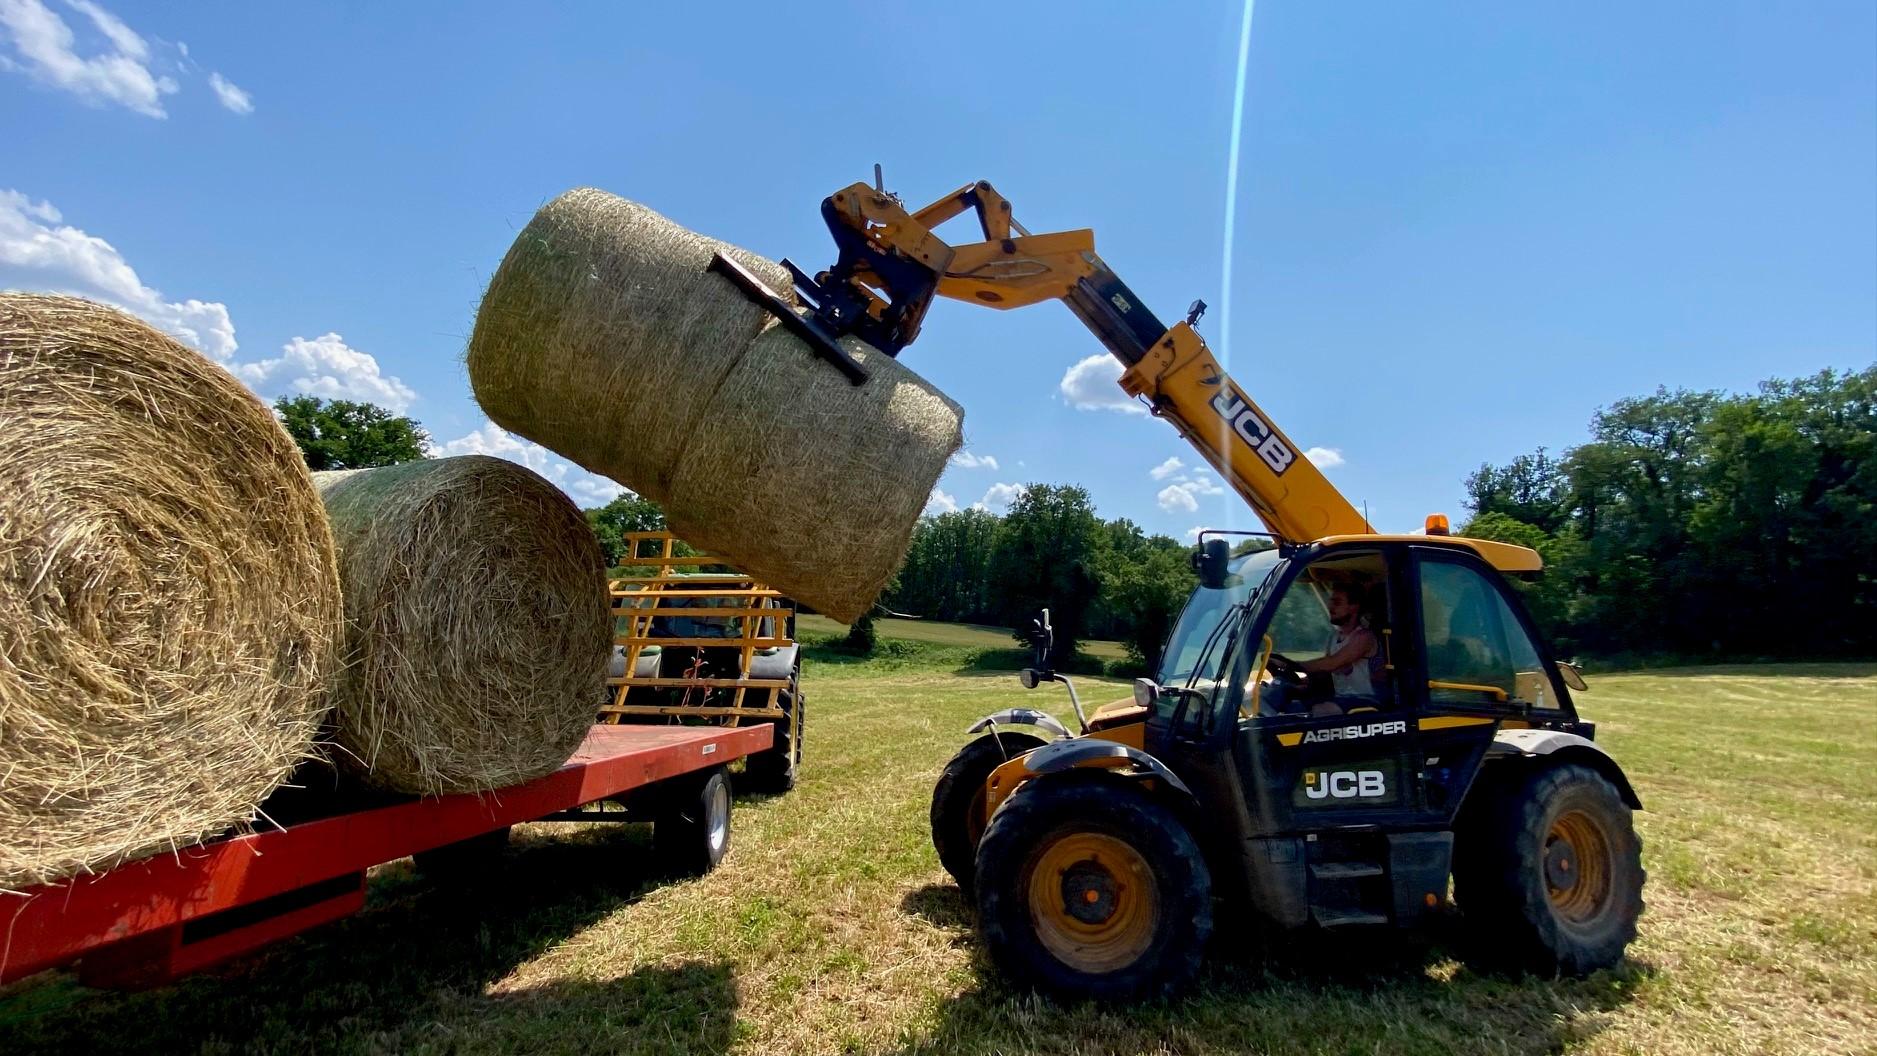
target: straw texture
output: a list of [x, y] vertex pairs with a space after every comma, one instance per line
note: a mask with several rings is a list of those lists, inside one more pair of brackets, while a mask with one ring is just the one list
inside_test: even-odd
[[0, 293], [0, 886], [33, 884], [194, 843], [252, 819], [259, 804], [309, 752], [323, 708], [322, 691], [340, 629], [341, 610], [331, 536], [299, 452], [267, 408], [223, 369], [125, 313], [74, 298]]
[[337, 540], [346, 619], [342, 666], [332, 687], [334, 762], [374, 787], [406, 793], [439, 794], [497, 789], [547, 775], [567, 760], [592, 724], [612, 641], [603, 553], [583, 515], [557, 487], [521, 466], [487, 456], [463, 456], [382, 468], [314, 474]]
[[710, 412], [722, 427], [698, 431], [683, 456], [665, 512], [673, 532], [704, 551], [731, 555], [740, 569], [843, 622], [851, 622], [868, 609], [902, 562], [914, 527], [949, 456], [961, 445], [962, 410], [913, 372], [857, 339], [842, 339], [842, 346], [868, 369], [869, 381], [856, 388], [785, 328], [766, 329], [719, 390]]
[[855, 340], [846, 345], [874, 371], [866, 385], [855, 387], [722, 277], [705, 271], [716, 251], [737, 259], [786, 298], [793, 287], [780, 265], [691, 232], [650, 210], [601, 191], [580, 188], [545, 205], [517, 239], [485, 294], [468, 350], [468, 368], [477, 398], [495, 422], [664, 506], [673, 531], [837, 619], [850, 620], [866, 611], [900, 562], [931, 488], [961, 441], [962, 411], [919, 376]]

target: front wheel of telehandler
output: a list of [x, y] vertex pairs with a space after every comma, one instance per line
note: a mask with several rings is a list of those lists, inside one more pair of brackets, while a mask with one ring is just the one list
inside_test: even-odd
[[1456, 838], [1454, 868], [1455, 898], [1487, 957], [1531, 970], [1581, 975], [1618, 964], [1637, 933], [1645, 876], [1631, 810], [1610, 780], [1586, 766], [1565, 764], [1483, 785], [1472, 794], [1493, 796], [1473, 811]]
[[1212, 926], [1211, 880], [1207, 864], [1185, 824], [1172, 810], [1121, 779], [1069, 775], [1037, 778], [1017, 789], [993, 816], [977, 851], [977, 891], [980, 931], [992, 960], [1009, 981], [1060, 997], [1122, 1000], [1166, 994], [1195, 976]]
[[986, 825], [985, 784], [993, 770], [1004, 762], [1044, 745], [1045, 740], [1026, 734], [994, 730], [966, 744], [945, 767], [934, 787], [930, 812], [932, 840], [942, 864], [967, 894], [973, 890], [977, 845]]

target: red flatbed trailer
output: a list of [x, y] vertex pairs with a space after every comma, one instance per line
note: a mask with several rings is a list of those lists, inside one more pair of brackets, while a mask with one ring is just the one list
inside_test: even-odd
[[766, 723], [739, 727], [596, 725], [573, 758], [557, 772], [529, 783], [488, 793], [407, 800], [320, 818], [124, 864], [105, 873], [0, 895], [0, 985], [78, 960], [82, 980], [89, 985], [126, 988], [159, 985], [361, 909], [368, 868], [524, 823], [549, 818], [684, 774], [709, 770], [770, 746], [774, 729]]

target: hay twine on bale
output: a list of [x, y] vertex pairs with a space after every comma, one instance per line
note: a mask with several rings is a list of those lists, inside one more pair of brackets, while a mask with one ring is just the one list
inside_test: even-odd
[[825, 613], [848, 621], [866, 610], [903, 559], [912, 530], [947, 459], [961, 444], [962, 410], [918, 375], [858, 341], [844, 342], [873, 374], [863, 386], [853, 386], [723, 277], [706, 270], [719, 251], [739, 261], [786, 298], [793, 285], [781, 265], [685, 229], [649, 209], [599, 190], [578, 188], [545, 205], [517, 238], [485, 293], [466, 357], [476, 397], [493, 421], [663, 506], [673, 530]]
[[569, 758], [592, 724], [613, 642], [602, 551], [584, 516], [560, 490], [528, 469], [487, 456], [464, 456], [376, 469], [314, 474], [337, 540], [346, 619], [343, 665], [333, 685], [335, 761], [379, 789], [425, 794], [483, 791], [509, 786], [551, 773]]
[[0, 293], [0, 887], [35, 884], [188, 845], [254, 819], [258, 805], [309, 752], [324, 707], [323, 688], [340, 629], [341, 609], [331, 536], [299, 451], [267, 408], [222, 368], [123, 312], [74, 298]]

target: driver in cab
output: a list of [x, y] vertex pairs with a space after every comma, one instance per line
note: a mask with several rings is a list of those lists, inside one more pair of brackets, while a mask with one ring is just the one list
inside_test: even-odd
[[[1344, 584], [1332, 589], [1326, 610], [1332, 627], [1323, 656], [1298, 662], [1274, 653], [1269, 660], [1270, 667], [1279, 674], [1294, 673], [1302, 678], [1312, 674], [1328, 674], [1331, 687], [1331, 699], [1316, 702], [1308, 711], [1313, 716], [1337, 716], [1361, 707], [1376, 708], [1380, 707], [1380, 689], [1386, 677], [1385, 660], [1377, 634], [1369, 627], [1358, 590]], [[1290, 703], [1291, 687], [1280, 681], [1270, 686], [1269, 706], [1280, 713], [1301, 710], [1302, 700]]]

